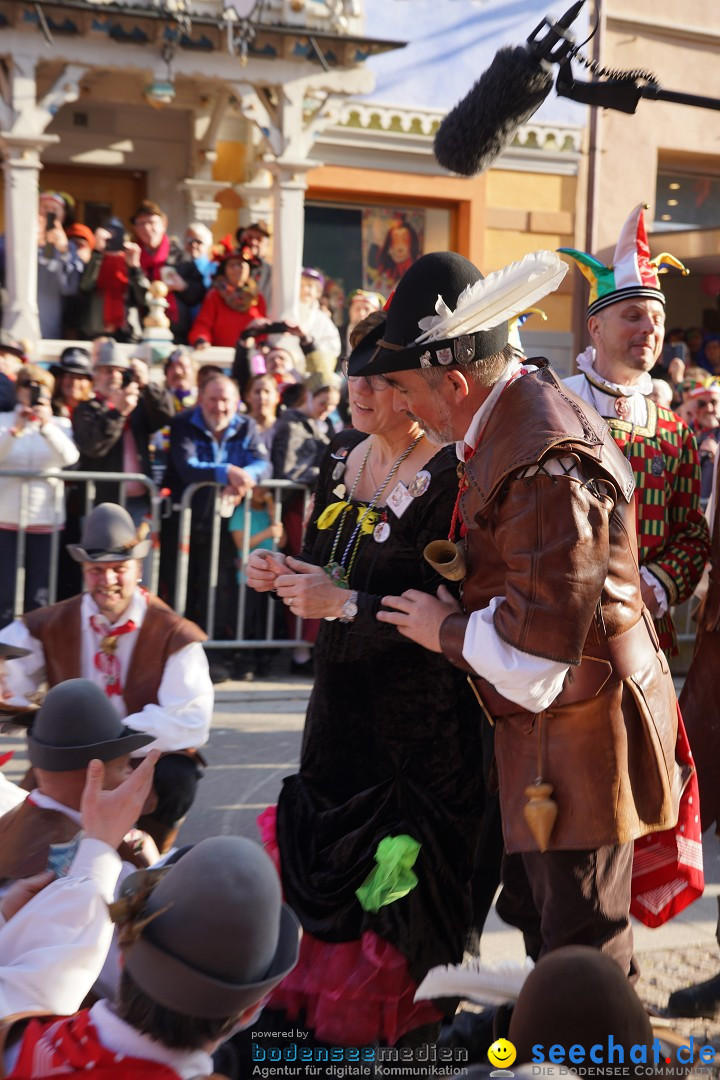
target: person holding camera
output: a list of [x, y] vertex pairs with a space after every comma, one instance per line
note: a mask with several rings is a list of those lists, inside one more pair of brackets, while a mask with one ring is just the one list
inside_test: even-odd
[[[60, 481], [37, 479], [26, 480], [4, 475], [0, 481], [0, 556], [5, 572], [0, 578], [0, 625], [4, 626], [13, 619], [16, 577], [15, 572], [22, 486], [27, 485], [27, 508], [25, 544], [25, 569], [24, 612], [47, 604], [52, 531], [64, 524], [63, 486]], [[77, 463], [79, 455], [72, 439], [70, 423], [66, 418], [52, 416], [51, 402], [54, 380], [48, 371], [35, 365], [25, 365], [19, 371], [15, 385], [16, 404], [13, 411], [0, 413], [0, 470], [9, 471], [31, 470], [35, 472], [68, 467]]]
[[[140, 359], [129, 360], [120, 355], [116, 342], [108, 339], [98, 342], [93, 375], [95, 397], [76, 406], [72, 420], [76, 443], [80, 451], [80, 469], [97, 472], [142, 473], [150, 477], [149, 439], [152, 433], [168, 424], [176, 413], [170, 392], [162, 385], [150, 382], [148, 366]], [[129, 481], [124, 484], [125, 504], [137, 526], [149, 508], [148, 489], [140, 481]], [[115, 482], [99, 482], [96, 491], [96, 503], [119, 501], [119, 484]]]
[[40, 211], [38, 215], [38, 275], [37, 296], [41, 336], [45, 339], [62, 338], [64, 329], [64, 307], [66, 299], [76, 295], [84, 267], [63, 228], [64, 212], [64, 199], [54, 193], [44, 193], [40, 201]]
[[92, 253], [84, 268], [80, 285], [80, 291], [85, 300], [80, 329], [85, 337], [91, 338], [100, 334], [109, 334], [120, 340], [129, 340], [139, 329], [139, 323], [132, 327], [128, 317], [134, 294], [130, 286], [136, 286], [139, 292], [148, 284], [139, 282], [142, 276], [139, 244], [126, 239], [123, 223], [118, 218], [111, 218], [95, 230]]

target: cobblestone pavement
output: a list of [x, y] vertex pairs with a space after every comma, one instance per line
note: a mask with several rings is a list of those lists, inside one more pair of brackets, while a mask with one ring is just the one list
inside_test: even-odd
[[[641, 976], [636, 988], [640, 997], [650, 1012], [664, 1018], [669, 994], [683, 987], [703, 981], [720, 973], [720, 950], [717, 945], [713, 948], [703, 944], [682, 948], [667, 948], [638, 953], [638, 958], [641, 970]], [[672, 1030], [685, 1039], [694, 1036], [696, 1045], [711, 1044], [720, 1052], [720, 1014], [714, 1019], [673, 1018], [670, 1022]], [[713, 1070], [713, 1075], [720, 1076], [720, 1062]]]

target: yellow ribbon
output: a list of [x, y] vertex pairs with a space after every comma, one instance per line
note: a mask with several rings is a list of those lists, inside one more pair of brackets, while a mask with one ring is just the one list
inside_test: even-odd
[[327, 506], [320, 515], [317, 521], [317, 528], [323, 530], [332, 526], [345, 508], [349, 508], [350, 504], [345, 501], [338, 501]]
[[[340, 515], [345, 509], [350, 508], [351, 504], [345, 501], [339, 501], [328, 505], [320, 515], [317, 521], [317, 529], [324, 530], [330, 528], [337, 520]], [[357, 509], [358, 522], [360, 522], [360, 534], [370, 534], [380, 519], [380, 514], [370, 510], [360, 505]]]

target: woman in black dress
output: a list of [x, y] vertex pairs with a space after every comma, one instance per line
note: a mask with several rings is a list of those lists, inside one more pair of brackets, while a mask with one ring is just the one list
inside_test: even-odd
[[[375, 618], [383, 597], [412, 587], [436, 593], [441, 581], [421, 556], [426, 543], [447, 536], [457, 488], [455, 447], [437, 450], [407, 414], [393, 412], [393, 396], [383, 377], [350, 379], [349, 395], [355, 429], [336, 435], [324, 457], [301, 560], [260, 551], [251, 555], [247, 580], [260, 591], [274, 589], [298, 618], [324, 618], [314, 652], [316, 678], [307, 714], [299, 773], [285, 779], [278, 804], [259, 819], [267, 847], [278, 857], [286, 899], [300, 917], [305, 931], [299, 965], [273, 995], [269, 1006], [309, 1029], [322, 1042], [348, 1046], [433, 1040], [441, 1015], [432, 1002], [412, 1002], [417, 985], [432, 966], [460, 962], [471, 920], [470, 885], [483, 805], [478, 707], [464, 678], [441, 655], [427, 652]], [[396, 872], [380, 882], [392, 862]]]

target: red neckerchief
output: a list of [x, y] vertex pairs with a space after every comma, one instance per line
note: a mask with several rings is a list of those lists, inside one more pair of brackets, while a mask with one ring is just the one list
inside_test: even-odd
[[94, 657], [94, 667], [105, 676], [105, 692], [108, 697], [122, 694], [120, 679], [121, 668], [119, 659], [116, 654], [119, 637], [132, 632], [136, 629], [136, 625], [132, 620], [128, 620], [119, 626], [111, 628], [105, 616], [92, 614], [89, 619], [92, 630], [101, 636], [100, 646]]
[[35, 1080], [43, 1077], [79, 1074], [85, 1076], [89, 1074], [97, 1078], [125, 1077], [131, 1080], [178, 1080], [178, 1074], [171, 1068], [158, 1062], [126, 1056], [104, 1047], [90, 1018], [88, 1010], [83, 1010], [73, 1016], [49, 1021], [45, 1018], [31, 1020], [22, 1039], [19, 1056], [14, 1067], [8, 1075], [8, 1080]]
[[[481, 430], [474, 447], [465, 444], [464, 457], [464, 463], [458, 463], [459, 486], [453, 510], [448, 538], [452, 543], [456, 539], [457, 527], [460, 514], [460, 502], [467, 488], [466, 464], [476, 453], [481, 443], [487, 424], [487, 420]], [[518, 377], [527, 373], [526, 368], [521, 367], [506, 382], [494, 406], [496, 406], [500, 398], [510, 384]], [[464, 537], [467, 533], [467, 527], [463, 521], [460, 525], [460, 536]]]

